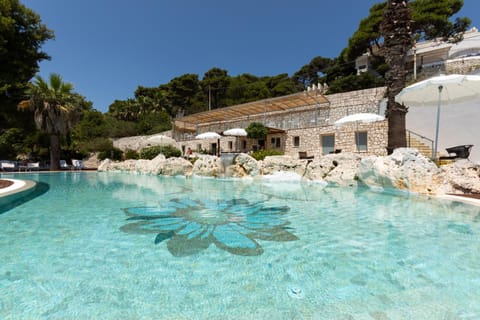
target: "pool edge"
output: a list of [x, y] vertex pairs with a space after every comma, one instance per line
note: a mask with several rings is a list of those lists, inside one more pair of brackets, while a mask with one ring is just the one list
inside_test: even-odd
[[0, 190], [0, 198], [3, 202], [4, 200], [10, 198], [16, 198], [12, 196], [14, 196], [18, 195], [32, 191], [35, 187], [37, 183], [31, 180], [9, 179], [3, 178], [3, 180], [13, 181], [12, 182], [14, 183], [10, 186], [3, 189], [7, 190], [8, 191], [4, 191]]

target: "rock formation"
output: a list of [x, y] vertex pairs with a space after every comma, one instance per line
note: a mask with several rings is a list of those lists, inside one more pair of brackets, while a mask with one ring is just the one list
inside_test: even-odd
[[297, 159], [287, 156], [273, 156], [267, 157], [262, 161], [258, 161], [246, 154], [237, 154], [227, 162], [215, 156], [200, 156], [193, 165], [190, 161], [182, 158], [172, 158], [166, 159], [162, 154], [151, 160], [128, 160], [121, 162], [114, 162], [107, 159], [100, 164], [98, 171], [125, 171], [145, 174], [162, 175], [208, 176], [215, 177], [258, 177], [274, 175], [280, 173], [286, 173], [298, 176], [305, 180], [316, 181], [343, 186], [351, 186], [364, 185], [372, 187], [392, 188], [417, 193], [439, 195], [449, 193], [480, 193], [480, 166], [467, 160], [460, 160], [448, 165], [440, 167], [414, 149], [404, 148], [398, 148], [390, 156], [364, 156], [354, 153], [346, 153], [332, 154], [310, 161]]

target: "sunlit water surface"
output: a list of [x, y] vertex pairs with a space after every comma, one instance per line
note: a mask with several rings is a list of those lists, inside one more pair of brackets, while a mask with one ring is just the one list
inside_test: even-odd
[[13, 319], [480, 319], [480, 211], [477, 207], [412, 195], [374, 192], [361, 188], [335, 188], [313, 183], [192, 178], [188, 179], [127, 174], [69, 172], [52, 174], [31, 174], [27, 178], [44, 183], [44, 194], [10, 209], [0, 211], [0, 318]]

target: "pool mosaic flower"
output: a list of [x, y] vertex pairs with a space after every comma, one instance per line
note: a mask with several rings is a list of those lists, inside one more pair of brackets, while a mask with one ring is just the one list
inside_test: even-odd
[[299, 239], [289, 231], [289, 222], [283, 219], [283, 214], [289, 210], [287, 206], [277, 207], [265, 207], [262, 202], [251, 203], [244, 199], [235, 199], [227, 201], [197, 200], [186, 198], [181, 199], [173, 199], [162, 204], [158, 207], [139, 207], [123, 209], [130, 218], [126, 219], [133, 222], [121, 228], [124, 232], [139, 233], [157, 233], [155, 240], [156, 244], [166, 241], [168, 250], [175, 256], [185, 256], [197, 253], [209, 247], [212, 243], [221, 249], [237, 255], [259, 255], [263, 253], [263, 249], [256, 240], [281, 241], [293, 241]]

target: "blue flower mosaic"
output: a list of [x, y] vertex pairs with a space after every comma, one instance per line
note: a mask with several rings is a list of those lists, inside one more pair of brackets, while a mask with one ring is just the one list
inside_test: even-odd
[[299, 239], [288, 230], [290, 222], [283, 219], [283, 214], [289, 211], [289, 207], [284, 206], [278, 207], [265, 207], [262, 202], [251, 203], [244, 199], [235, 199], [227, 201], [197, 200], [183, 198], [181, 199], [173, 199], [157, 207], [139, 207], [123, 209], [130, 218], [126, 219], [133, 222], [122, 227], [121, 230], [132, 233], [157, 233], [154, 243], [156, 244], [166, 241], [167, 248], [173, 256], [186, 256], [195, 254], [209, 247], [212, 243], [217, 247], [233, 254], [251, 256], [263, 254], [263, 249], [256, 240], [281, 241], [293, 241]]

